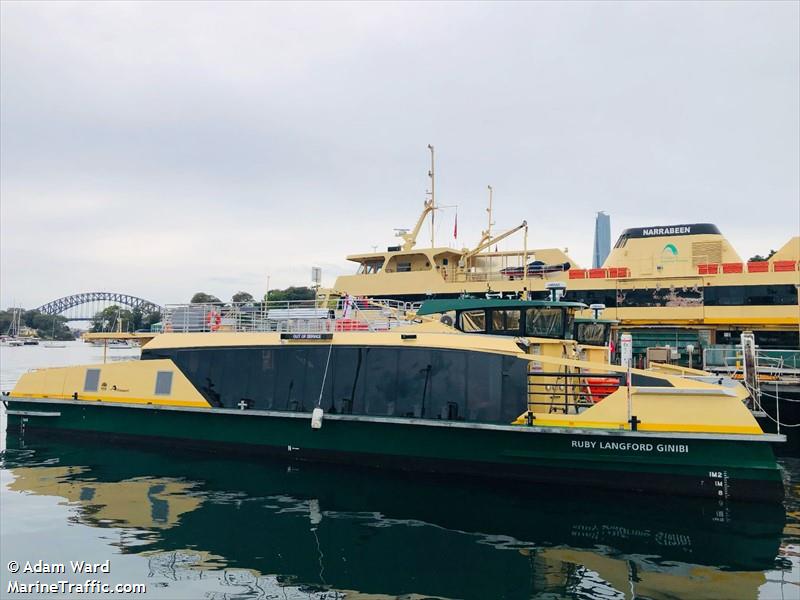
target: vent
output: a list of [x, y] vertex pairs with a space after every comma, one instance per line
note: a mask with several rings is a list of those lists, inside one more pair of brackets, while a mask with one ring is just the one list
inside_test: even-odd
[[722, 262], [722, 241], [712, 241], [710, 242], [694, 242], [692, 245], [692, 265], [697, 266], [698, 264], [717, 263]]

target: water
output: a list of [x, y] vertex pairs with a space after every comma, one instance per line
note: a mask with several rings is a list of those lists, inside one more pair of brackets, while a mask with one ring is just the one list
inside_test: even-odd
[[[9, 579], [22, 583], [96, 580], [107, 585], [144, 584], [147, 592], [130, 596], [146, 598], [269, 599], [413, 598], [662, 599], [800, 599], [800, 458], [783, 457], [788, 495], [784, 506], [728, 504], [689, 499], [600, 493], [579, 489], [541, 489], [475, 481], [459, 481], [345, 468], [221, 456], [162, 448], [32, 438], [28, 432], [23, 439], [12, 431], [0, 458], [0, 598], [67, 596], [8, 593]], [[0, 348], [2, 388], [7, 390], [28, 367], [102, 361], [102, 349], [75, 343], [64, 349], [36, 347]], [[7, 562], [65, 563], [67, 574], [35, 573], [8, 575]], [[110, 573], [72, 574], [69, 561], [103, 562], [109, 558]], [[109, 351], [109, 360], [136, 358], [136, 351]], [[90, 592], [79, 597], [101, 598], [110, 596]]]

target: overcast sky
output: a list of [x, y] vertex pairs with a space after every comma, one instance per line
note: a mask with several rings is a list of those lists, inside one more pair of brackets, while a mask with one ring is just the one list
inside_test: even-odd
[[[269, 273], [272, 287], [309, 284], [311, 266], [322, 266], [325, 284], [353, 268], [344, 255], [393, 244], [392, 228], [412, 226], [426, 196], [429, 142], [437, 147], [437, 202], [458, 207], [459, 244], [474, 245], [485, 222], [486, 185], [494, 185], [497, 230], [529, 220], [531, 247], [567, 247], [578, 263], [590, 264], [594, 215], [599, 209], [611, 213], [612, 239], [625, 227], [714, 221], [745, 258], [780, 246], [800, 230], [800, 14], [798, 2], [402, 3], [56, 3], [3, 1], [0, 5], [0, 304], [32, 307], [63, 295], [94, 290], [128, 292], [160, 303], [186, 301], [199, 289], [227, 299], [239, 289], [263, 295]], [[452, 243], [453, 208], [439, 217], [441, 244]]]

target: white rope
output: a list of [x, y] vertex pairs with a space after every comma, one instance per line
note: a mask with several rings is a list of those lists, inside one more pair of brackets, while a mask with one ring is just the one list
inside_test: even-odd
[[[794, 428], [800, 427], [800, 423], [795, 424], [791, 424], [783, 423], [772, 417], [763, 407], [760, 401], [758, 403], [758, 407], [762, 413], [779, 427]], [[767, 396], [776, 400], [776, 409], [779, 410], [778, 403], [780, 401], [780, 397], [777, 395], [772, 395], [765, 391], [761, 391], [761, 395]], [[790, 399], [785, 400], [794, 402], [796, 400]]]
[[321, 407], [321, 402], [324, 391], [325, 384], [329, 365], [331, 355], [333, 346], [333, 338], [331, 338], [331, 342], [329, 346], [329, 351], [327, 357], [326, 364], [321, 387], [319, 395], [317, 407]]

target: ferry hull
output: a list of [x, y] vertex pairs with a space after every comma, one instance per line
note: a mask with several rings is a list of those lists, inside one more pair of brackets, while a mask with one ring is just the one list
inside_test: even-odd
[[321, 429], [311, 429], [309, 413], [275, 413], [114, 404], [101, 402], [7, 399], [8, 429], [26, 435], [87, 435], [200, 447], [218, 452], [239, 451], [287, 456], [293, 459], [343, 463], [462, 476], [476, 476], [533, 482], [716, 498], [721, 501], [780, 501], [783, 497], [782, 477], [769, 443], [748, 437], [597, 430], [572, 431], [520, 426], [515, 427], [326, 414]]

